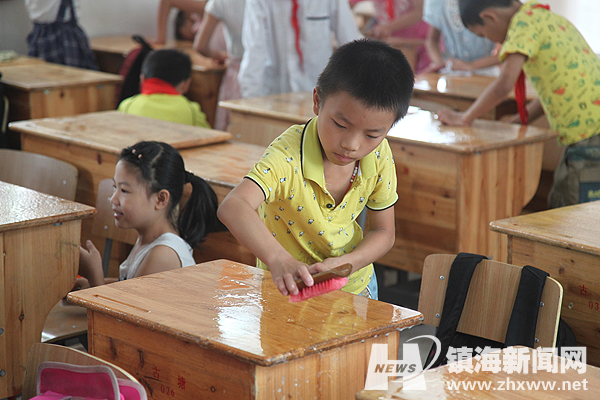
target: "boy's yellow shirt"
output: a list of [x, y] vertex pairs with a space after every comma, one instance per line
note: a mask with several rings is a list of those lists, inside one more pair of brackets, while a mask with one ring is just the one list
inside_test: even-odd
[[600, 59], [596, 56], [578, 30], [566, 19], [544, 8], [534, 7], [540, 3], [532, 0], [523, 5], [511, 20], [506, 38], [501, 49], [500, 57], [503, 61], [508, 54], [518, 53], [528, 56], [523, 68], [527, 77], [535, 88], [546, 114], [552, 129], [558, 131], [560, 144], [567, 146], [600, 133]]
[[[361, 160], [358, 173], [350, 189], [340, 204], [336, 203], [326, 190], [321, 149], [317, 133], [317, 117], [304, 126], [296, 125], [289, 128], [268, 147], [260, 161], [252, 169], [247, 176], [261, 187], [266, 199], [258, 210], [260, 216], [273, 235], [294, 258], [310, 265], [329, 257], [335, 257], [352, 252], [363, 237], [363, 231], [356, 220], [365, 206], [373, 210], [382, 210], [394, 205], [398, 198], [396, 172], [391, 150], [386, 139], [371, 153]], [[349, 282], [342, 290], [357, 294], [366, 288], [373, 274], [372, 264], [352, 274], [349, 278]], [[258, 260], [258, 267], [267, 269], [264, 263]]]

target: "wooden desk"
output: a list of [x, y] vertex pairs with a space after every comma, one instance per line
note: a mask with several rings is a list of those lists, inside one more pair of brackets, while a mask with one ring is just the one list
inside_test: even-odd
[[[356, 400], [403, 400], [440, 399], [453, 400], [474, 399], [539, 400], [584, 399], [597, 399], [600, 388], [600, 369], [587, 364], [585, 373], [580, 374], [574, 369], [569, 369], [562, 373], [556, 373], [540, 370], [534, 373], [532, 359], [537, 358], [538, 351], [530, 348], [527, 353], [530, 358], [528, 362], [528, 374], [520, 373], [508, 373], [503, 370], [496, 373], [486, 371], [472, 372], [456, 372], [447, 365], [430, 370], [424, 372], [426, 390], [404, 390], [393, 383], [388, 384], [388, 391], [370, 390], [364, 390], [356, 395]], [[449, 386], [465, 383], [484, 386], [489, 385], [489, 389], [471, 389], [451, 387]], [[527, 390], [527, 385], [539, 384], [540, 390]], [[554, 389], [542, 390], [542, 384], [555, 385]], [[558, 362], [560, 372], [560, 357], [552, 356], [553, 362]], [[506, 366], [502, 361], [502, 355], [499, 354], [500, 366]], [[521, 382], [523, 387], [518, 387]]]
[[71, 163], [79, 169], [79, 177], [76, 200], [89, 205], [95, 204], [97, 188], [100, 180], [113, 177], [118, 156], [123, 148], [143, 140], [165, 141], [178, 149], [201, 146], [227, 140], [232, 136], [226, 132], [202, 128], [160, 120], [136, 116], [115, 111], [107, 111], [62, 118], [48, 118], [9, 123], [10, 130], [21, 133], [22, 150], [55, 157]]
[[0, 72], [3, 67], [12, 66], [28, 65], [33, 64], [38, 64], [45, 63], [45, 60], [39, 58], [31, 57], [23, 55], [10, 56], [10, 55], [4, 58], [1, 56], [4, 56], [0, 50]]
[[24, 65], [15, 65], [0, 68], [2, 79], [6, 86], [6, 95], [10, 101], [9, 114], [9, 121], [14, 121], [38, 118], [57, 117], [114, 109], [115, 88], [123, 79], [116, 75], [44, 62]]
[[399, 330], [419, 323], [419, 312], [349, 294], [341, 291], [336, 291], [299, 303], [291, 303], [276, 290], [268, 271], [225, 260], [211, 262], [68, 294], [69, 301], [88, 308], [88, 340], [90, 352], [123, 368], [134, 375], [146, 388], [150, 399], [193, 399], [214, 397], [220, 399], [256, 399], [289, 398], [349, 399], [364, 386], [371, 345], [375, 343], [388, 343], [390, 359], [397, 355]]
[[[189, 54], [192, 59], [192, 83], [186, 96], [191, 100], [199, 103], [203, 112], [206, 114], [208, 121], [213, 127], [214, 123], [220, 85], [225, 69], [223, 65], [214, 64], [212, 59], [203, 56], [194, 51], [190, 41], [174, 41], [161, 45], [152, 45], [155, 49], [164, 48], [177, 48]], [[125, 58], [129, 52], [140, 45], [133, 41], [130, 35], [118, 35], [90, 38], [90, 46], [94, 52], [101, 71], [113, 73], [118, 73]]]
[[219, 102], [220, 106], [231, 111], [228, 131], [234, 136], [234, 140], [260, 145], [266, 148], [271, 142], [293, 124], [305, 124], [309, 119], [314, 118], [312, 92], [296, 92], [255, 98], [238, 99]]
[[388, 44], [397, 49], [402, 51], [410, 65], [414, 72], [416, 70], [417, 60], [418, 51], [420, 47], [424, 45], [426, 39], [412, 38], [407, 38], [391, 36], [385, 39]]
[[[23, 150], [48, 155], [69, 162], [78, 168], [79, 176], [76, 200], [91, 205], [96, 203], [98, 183], [104, 179], [112, 179], [117, 161], [122, 148], [136, 143], [142, 140], [153, 140], [164, 141], [179, 149], [184, 159], [186, 168], [209, 182], [221, 200], [234, 187], [239, 183], [264, 152], [263, 147], [241, 143], [229, 142], [207, 146], [202, 145], [212, 142], [222, 142], [232, 137], [229, 133], [136, 116], [113, 111], [112, 112], [94, 113], [67, 118], [43, 119], [11, 123], [9, 128], [20, 133]], [[222, 241], [226, 240], [232, 251], [230, 257], [240, 261], [251, 262], [248, 251], [240, 245], [229, 233], [216, 234], [214, 240], [209, 239], [203, 244], [206, 254], [203, 259], [220, 250], [223, 257]], [[93, 238], [95, 245], [102, 251], [105, 242], [99, 238]], [[84, 224], [84, 233], [91, 237], [91, 222]]]
[[600, 202], [597, 201], [495, 221], [490, 224], [492, 231], [508, 234], [508, 262], [517, 265], [531, 265], [544, 270], [561, 283], [564, 289], [563, 306], [561, 315], [573, 330], [579, 344], [587, 346], [588, 363], [600, 366], [600, 281], [598, 273], [598, 266], [600, 262], [600, 243], [598, 231], [600, 224]]
[[[479, 75], [466, 76], [450, 75], [435, 73], [429, 73], [416, 76], [413, 94], [414, 99], [424, 100], [442, 104], [454, 109], [461, 111], [467, 110], [470, 106], [478, 97], [496, 78], [492, 77]], [[508, 97], [491, 111], [484, 116], [488, 119], [499, 119], [504, 115], [509, 114], [513, 114], [517, 112], [516, 102], [514, 96], [514, 91]], [[536, 91], [527, 80], [526, 85], [527, 100], [531, 100], [537, 98]]]
[[31, 345], [40, 342], [42, 330], [47, 316], [53, 306], [71, 290], [75, 282], [78, 268], [81, 219], [93, 216], [94, 208], [41, 193], [8, 183], [0, 182], [0, 255], [0, 269], [2, 273], [0, 277], [0, 399], [21, 393], [27, 362], [27, 356]]

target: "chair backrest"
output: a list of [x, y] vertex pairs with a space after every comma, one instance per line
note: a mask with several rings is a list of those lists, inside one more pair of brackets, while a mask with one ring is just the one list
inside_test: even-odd
[[37, 371], [38, 367], [42, 362], [49, 361], [59, 362], [83, 366], [96, 365], [104, 365], [110, 367], [118, 378], [137, 382], [136, 378], [121, 368], [113, 364], [89, 354], [69, 347], [42, 343], [36, 343], [31, 348], [29, 352], [22, 396], [22, 400], [29, 400], [36, 395], [36, 385]]
[[116, 227], [111, 205], [110, 201], [113, 191], [113, 179], [104, 179], [99, 183], [96, 203], [95, 205], [97, 212], [93, 219], [92, 230], [92, 236], [101, 237], [105, 238], [104, 252], [102, 257], [104, 274], [107, 274], [113, 240], [124, 243], [135, 245], [138, 235], [134, 229], [121, 229]]
[[[457, 331], [471, 335], [482, 337], [499, 342], [504, 343], [507, 330], [519, 284], [522, 267], [491, 260], [483, 260], [477, 267], [473, 275]], [[438, 327], [440, 321], [444, 303], [450, 268], [456, 256], [443, 254], [435, 254], [429, 256], [425, 259], [422, 278], [418, 309], [424, 316], [423, 323]], [[548, 277], [545, 284], [541, 300], [544, 306], [540, 307], [536, 328], [536, 337], [539, 341], [535, 346], [551, 347], [555, 346], [563, 292], [562, 285], [552, 278]]]
[[47, 156], [18, 150], [0, 149], [0, 181], [6, 182], [18, 185], [44, 193], [70, 200], [74, 200], [76, 191], [78, 176], [78, 172], [76, 167], [66, 162]]

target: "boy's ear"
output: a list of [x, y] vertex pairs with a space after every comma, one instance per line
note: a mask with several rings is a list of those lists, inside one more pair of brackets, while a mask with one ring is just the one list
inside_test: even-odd
[[499, 19], [499, 17], [493, 8], [488, 8], [480, 12], [479, 17], [484, 21], [484, 25], [487, 21], [487, 23], [497, 23]]
[[177, 85], [176, 89], [182, 94], [183, 94], [187, 93], [191, 85], [192, 79], [190, 76], [189, 78]]
[[155, 204], [155, 209], [159, 210], [164, 208], [168, 206], [170, 199], [170, 193], [167, 189], [163, 189], [156, 193], [155, 192], [156, 197]]
[[321, 100], [317, 92], [317, 88], [316, 86], [313, 90], [313, 110], [314, 114], [318, 116], [321, 104]]

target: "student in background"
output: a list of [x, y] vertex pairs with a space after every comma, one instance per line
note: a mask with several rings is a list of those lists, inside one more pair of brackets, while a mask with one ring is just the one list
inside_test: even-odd
[[140, 80], [141, 84], [141, 93], [124, 100], [118, 105], [118, 110], [130, 114], [201, 127], [210, 128], [205, 115], [201, 110], [199, 104], [188, 99], [184, 95], [188, 90], [191, 83], [191, 61], [188, 55], [175, 49], [155, 50], [148, 54], [143, 62]]
[[[168, 144], [160, 142], [141, 142], [122, 150], [115, 169], [114, 182], [114, 192], [110, 200], [114, 213], [116, 226], [125, 229], [135, 229], [139, 236], [129, 255], [119, 268], [119, 280], [131, 279], [137, 277], [196, 264], [192, 256], [192, 248], [198, 244], [206, 234], [216, 230], [218, 223], [216, 216], [218, 200], [211, 187], [202, 179], [185, 170], [183, 160], [177, 150]], [[106, 283], [103, 275], [101, 255], [89, 239], [85, 248], [80, 247], [80, 258], [79, 275], [87, 279], [91, 287]], [[180, 211], [179, 206], [184, 190], [184, 186], [187, 182], [191, 184], [192, 190], [189, 198]]]
[[239, 74], [240, 87], [243, 98], [263, 96], [273, 94], [312, 90], [318, 78], [334, 48], [332, 33], [338, 46], [361, 37], [355, 20], [347, 0], [292, 0], [288, 1], [270, 0], [246, 0], [242, 38], [244, 51]]
[[94, 55], [89, 46], [88, 38], [78, 24], [73, 0], [25, 0], [29, 16], [34, 24], [32, 32], [27, 37], [29, 56], [41, 58], [49, 62], [89, 69], [98, 70]]
[[[220, 87], [218, 101], [236, 99], [241, 97], [238, 79], [240, 64], [244, 51], [242, 41], [242, 27], [244, 15], [245, 0], [209, 0], [205, 8], [204, 21], [202, 28], [198, 33], [194, 42], [194, 48], [203, 55], [214, 59], [219, 63], [226, 63], [227, 67]], [[227, 51], [225, 52], [211, 49], [210, 42], [215, 30], [219, 26], [219, 22], [222, 22]], [[217, 106], [214, 129], [226, 130], [229, 123], [229, 111]]]
[[[374, 0], [373, 2], [375, 9], [377, 22], [366, 34], [384, 41], [390, 37], [394, 37], [426, 39], [429, 31], [429, 26], [422, 20], [423, 16], [423, 0]], [[417, 50], [417, 59], [415, 71], [418, 74], [430, 65], [430, 60], [424, 45]], [[356, 3], [361, 0], [352, 0], [351, 3]]]
[[[472, 31], [493, 41], [503, 43], [499, 57], [504, 61], [500, 76], [493, 82], [467, 111], [460, 113], [442, 109], [438, 116], [443, 123], [454, 125], [467, 125], [503, 100], [514, 86], [522, 122], [526, 124], [529, 118], [533, 120], [545, 112], [551, 129], [559, 132], [559, 143], [566, 148], [555, 172], [553, 186], [549, 195], [549, 207], [560, 207], [590, 200], [586, 194], [600, 189], [600, 120], [600, 61], [577, 29], [566, 19], [550, 11], [548, 7], [533, 1], [523, 4], [515, 0], [460, 0], [461, 18], [465, 25]], [[524, 78], [525, 74], [536, 90], [539, 100], [530, 102], [525, 109]]]
[[[424, 72], [434, 72], [444, 69], [444, 72], [457, 71], [469, 71], [482, 74], [497, 75], [497, 69], [489, 69], [501, 63], [494, 51], [495, 44], [486, 38], [478, 36], [468, 30], [461, 22], [458, 4], [458, 0], [425, 0], [424, 4], [423, 19], [430, 27], [429, 33], [426, 40], [426, 47], [432, 64]], [[445, 46], [445, 53], [440, 48], [440, 38]]]
[[[354, 265], [348, 284], [341, 290], [377, 299], [377, 284], [372, 263], [387, 253], [395, 241], [394, 205], [398, 198], [396, 174], [390, 147], [385, 138], [392, 125], [406, 115], [412, 93], [414, 78], [410, 65], [401, 52], [380, 41], [363, 39], [345, 44], [334, 52], [313, 90], [314, 112], [318, 116], [304, 125], [294, 125], [272, 142], [261, 159], [242, 182], [222, 201], [217, 216], [230, 230], [234, 236], [258, 258], [258, 267], [271, 270], [273, 281], [283, 295], [299, 293], [294, 278], [301, 278], [310, 287], [313, 283], [311, 274], [331, 269], [346, 263]], [[369, 232], [364, 237], [357, 218], [367, 206]]]
[[157, 16], [157, 35], [155, 41], [156, 44], [165, 44], [167, 37], [167, 28], [170, 10], [174, 8], [178, 9], [178, 13], [175, 22], [175, 39], [180, 40], [192, 40], [199, 28], [199, 24], [202, 19], [206, 2], [205, 0], [160, 0]]

